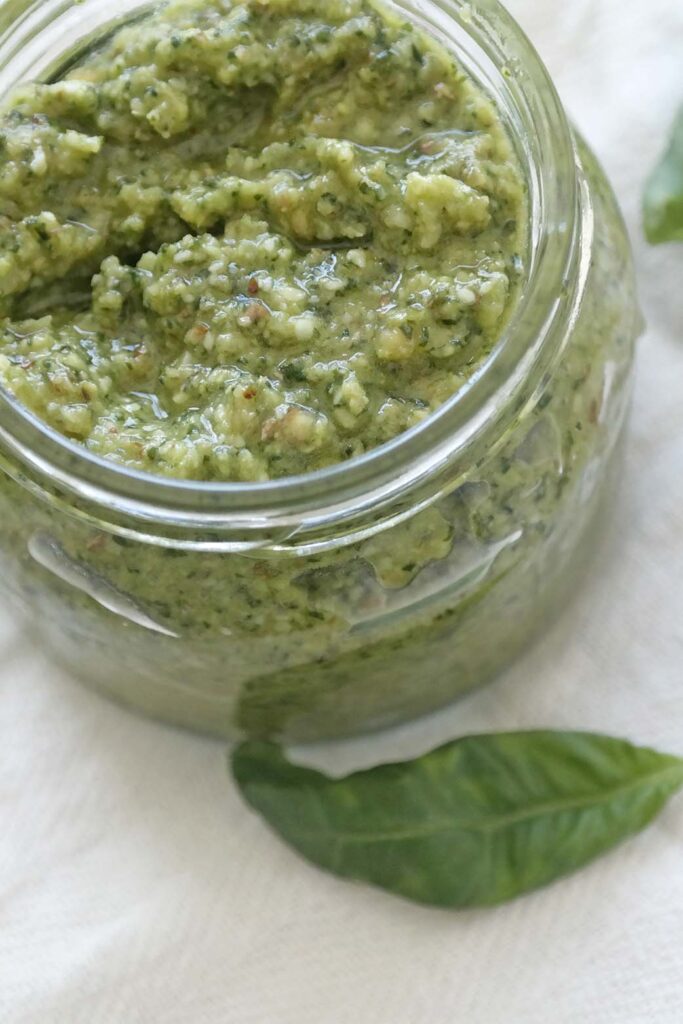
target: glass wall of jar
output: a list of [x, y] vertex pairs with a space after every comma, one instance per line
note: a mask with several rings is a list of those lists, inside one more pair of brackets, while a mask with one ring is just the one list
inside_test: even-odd
[[[634, 342], [639, 323], [628, 240], [610, 188], [591, 154], [570, 127], [539, 58], [514, 22], [494, 0], [477, 4], [404, 0], [391, 4], [457, 52], [461, 62], [498, 102], [526, 173], [531, 214], [529, 267], [520, 301], [500, 341], [467, 386], [419, 426], [359, 458], [306, 476], [250, 485], [194, 483], [144, 475], [104, 461], [42, 425], [8, 394], [0, 394], [0, 548], [2, 588], [25, 606], [53, 657], [84, 681], [127, 705], [167, 721], [229, 737], [241, 735], [310, 739], [373, 728], [426, 712], [487, 681], [526, 646], [573, 584], [594, 520], [615, 476], [628, 401]], [[0, 4], [0, 90], [4, 95], [20, 80], [46, 78], [112, 26], [106, 3], [7, 0]], [[119, 21], [144, 5], [120, 4]]]

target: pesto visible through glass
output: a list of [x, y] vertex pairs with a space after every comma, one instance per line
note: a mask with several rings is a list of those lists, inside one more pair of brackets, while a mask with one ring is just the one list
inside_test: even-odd
[[25, 85], [8, 100], [0, 126], [0, 314], [0, 381], [49, 425], [97, 453], [137, 469], [199, 480], [247, 481], [281, 477], [338, 463], [387, 441], [423, 419], [461, 387], [492, 347], [509, 314], [525, 262], [527, 223], [522, 175], [497, 109], [448, 52], [404, 21], [365, 0], [178, 0], [118, 32], [54, 83]]
[[[247, 482], [278, 478], [343, 462], [401, 434], [465, 386], [501, 335], [531, 270], [526, 182], [497, 105], [460, 68], [457, 48], [448, 51], [396, 16], [364, 0], [178, 0], [119, 30], [52, 84], [25, 85], [5, 99], [0, 125], [0, 383], [58, 432], [118, 465], [186, 480]], [[567, 593], [580, 561], [577, 553], [613, 472], [628, 401], [634, 338], [639, 329], [631, 257], [623, 224], [605, 176], [579, 138], [569, 166], [552, 166], [559, 182], [574, 174], [585, 202], [560, 211], [558, 231], [575, 232], [576, 249], [570, 270], [553, 262], [540, 306], [568, 311], [554, 326], [557, 355], [539, 387], [507, 400], [505, 426], [493, 422], [467, 465], [447, 466], [423, 508], [407, 493], [402, 517], [350, 538], [340, 526], [312, 536], [302, 530], [246, 552], [198, 550], [205, 533], [182, 546], [167, 542], [162, 522], [120, 516], [108, 491], [94, 510], [49, 484], [39, 498], [3, 446], [0, 479], [0, 577], [4, 588], [25, 601], [56, 659], [91, 685], [151, 715], [210, 732], [312, 739], [374, 727], [422, 713], [489, 679], [515, 656]], [[551, 89], [531, 54], [525, 89]], [[555, 154], [553, 139], [540, 137], [540, 151]], [[152, 496], [165, 482], [157, 477], [145, 485]], [[392, 455], [401, 471], [401, 444]]]

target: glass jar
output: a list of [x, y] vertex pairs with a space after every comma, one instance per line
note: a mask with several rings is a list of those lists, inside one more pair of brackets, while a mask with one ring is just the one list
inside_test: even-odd
[[[629, 395], [634, 339], [640, 329], [628, 241], [611, 191], [593, 156], [569, 126], [545, 68], [515, 23], [494, 0], [397, 0], [391, 5], [457, 52], [460, 60], [497, 102], [512, 135], [529, 184], [531, 257], [521, 299], [503, 336], [469, 384], [419, 426], [355, 460], [301, 477], [247, 485], [184, 482], [146, 475], [100, 459], [41, 424], [8, 394], [0, 394], [0, 553], [4, 590], [25, 604], [55, 659], [91, 686], [157, 718], [215, 734], [310, 739], [374, 728], [431, 710], [489, 679], [521, 651], [567, 594], [616, 466]], [[0, 95], [24, 79], [46, 78], [113, 25], [105, 0], [4, 0], [0, 5]], [[127, 0], [118, 4], [118, 23], [144, 5]]]

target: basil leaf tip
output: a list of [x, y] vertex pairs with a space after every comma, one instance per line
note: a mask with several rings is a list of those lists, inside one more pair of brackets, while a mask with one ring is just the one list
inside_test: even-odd
[[683, 241], [683, 106], [681, 106], [675, 121], [669, 146], [647, 181], [645, 188], [643, 202], [643, 218], [645, 234], [648, 241], [655, 244], [671, 241]]
[[482, 907], [502, 903], [576, 870], [642, 828], [655, 816], [670, 796], [683, 785], [683, 760], [615, 738], [582, 732], [529, 731], [469, 736], [452, 741], [412, 761], [382, 765], [337, 779], [290, 762], [278, 746], [265, 742], [244, 742], [232, 754], [232, 774], [244, 798], [286, 842], [312, 862], [338, 876], [363, 881], [417, 902], [447, 908]]

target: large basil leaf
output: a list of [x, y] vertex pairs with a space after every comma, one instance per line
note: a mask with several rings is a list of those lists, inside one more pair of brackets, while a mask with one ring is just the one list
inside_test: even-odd
[[535, 731], [471, 736], [453, 741], [417, 759], [360, 771], [339, 780], [289, 762], [276, 745], [253, 741], [238, 746], [232, 757], [233, 775], [246, 801], [290, 844], [311, 861], [338, 875], [363, 880], [419, 902], [446, 907], [486, 906], [508, 900], [577, 869], [645, 826], [683, 783], [683, 760], [620, 740], [588, 733]]
[[683, 105], [675, 122], [669, 147], [647, 182], [644, 195], [644, 226], [647, 239], [652, 243], [671, 241], [683, 241]]

